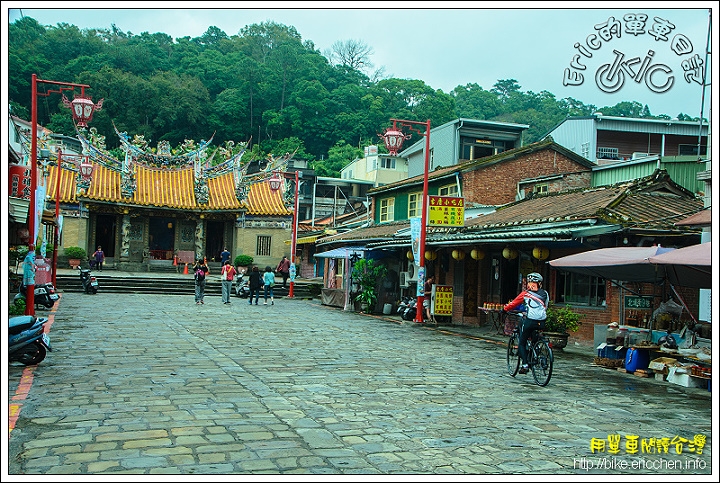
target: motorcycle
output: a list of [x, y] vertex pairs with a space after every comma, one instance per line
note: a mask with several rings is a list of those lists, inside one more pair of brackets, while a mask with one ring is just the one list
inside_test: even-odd
[[[51, 283], [34, 285], [34, 303], [36, 306], [41, 305], [48, 309], [52, 308], [59, 297], [55, 292], [55, 287]], [[18, 294], [15, 295], [14, 302], [21, 300], [26, 300], [27, 292], [27, 285], [21, 285]]]
[[98, 290], [99, 285], [96, 277], [91, 275], [91, 270], [87, 269], [80, 269], [80, 278], [83, 289], [86, 294], [96, 294]]
[[39, 364], [46, 357], [47, 351], [52, 351], [49, 335], [44, 332], [44, 326], [49, 320], [44, 317], [26, 316], [18, 316], [9, 318], [9, 327], [8, 336], [9, 347], [8, 356], [10, 362], [17, 361], [27, 366]]
[[239, 273], [236, 278], [235, 286], [236, 296], [238, 297], [245, 298], [249, 297], [250, 293], [249, 284], [248, 280], [245, 279], [243, 273]]
[[399, 303], [397, 312], [403, 320], [410, 321], [415, 319], [416, 311], [417, 299], [409, 296], [406, 296], [402, 298], [400, 303]]

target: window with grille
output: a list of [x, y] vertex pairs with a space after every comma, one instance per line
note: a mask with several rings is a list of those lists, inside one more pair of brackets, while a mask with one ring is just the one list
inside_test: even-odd
[[380, 222], [394, 221], [394, 198], [387, 198], [380, 201]]
[[458, 194], [458, 189], [457, 184], [450, 184], [452, 185], [447, 185], [439, 188], [438, 193], [439, 196], [457, 196]]
[[582, 143], [581, 148], [581, 155], [586, 158], [589, 158], [589, 143], [585, 142], [586, 143]]
[[271, 236], [261, 236], [263, 235], [257, 237], [256, 254], [258, 256], [270, 256], [271, 252]]
[[422, 195], [422, 191], [417, 193], [413, 193], [409, 195], [408, 200], [408, 218], [421, 216], [421, 212], [422, 204], [421, 206]]
[[602, 159], [619, 159], [619, 153], [618, 148], [602, 147], [598, 148], [597, 158]]

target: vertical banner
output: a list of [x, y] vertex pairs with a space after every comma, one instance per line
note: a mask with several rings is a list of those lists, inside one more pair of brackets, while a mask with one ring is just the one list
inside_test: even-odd
[[[425, 280], [426, 274], [424, 266], [418, 269], [418, 275], [416, 287], [416, 296], [420, 297], [424, 295]], [[422, 307], [418, 307], [417, 310], [422, 310]]]
[[39, 229], [40, 224], [46, 201], [45, 199], [46, 191], [46, 186], [37, 186], [35, 196], [35, 206], [33, 210], [33, 218], [32, 222], [34, 227], [34, 231], [35, 239], [30, 242], [37, 246], [37, 240], [39, 236], [41, 236]]
[[411, 241], [412, 251], [414, 259], [414, 263], [419, 267], [420, 261], [420, 241], [421, 217], [410, 217]]

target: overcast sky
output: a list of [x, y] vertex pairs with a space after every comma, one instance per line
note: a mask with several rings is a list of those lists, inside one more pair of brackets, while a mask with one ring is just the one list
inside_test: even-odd
[[[457, 86], [474, 83], [489, 91], [499, 79], [516, 79], [522, 91], [548, 91], [560, 99], [570, 97], [598, 107], [612, 106], [621, 101], [635, 101], [648, 105], [652, 114], [667, 114], [674, 118], [679, 112], [699, 117], [701, 110], [702, 88], [700, 83], [686, 80], [685, 72], [698, 60], [704, 64], [708, 29], [708, 9], [717, 2], [582, 2], [583, 6], [603, 5], [602, 9], [541, 9], [519, 8], [523, 2], [444, 2], [441, 9], [411, 8], [428, 2], [335, 2], [340, 6], [355, 5], [363, 8], [327, 9], [328, 2], [212, 2], [217, 8], [195, 8], [199, 2], [173, 2], [179, 9], [164, 8], [166, 2], [95, 2], [90, 5], [124, 5], [124, 9], [84, 8], [86, 2], [25, 2], [10, 1], [2, 3], [10, 24], [22, 15], [32, 17], [44, 25], [67, 23], [83, 28], [109, 29], [113, 24], [122, 31], [136, 34], [162, 32], [175, 38], [200, 36], [212, 25], [234, 36], [247, 25], [269, 21], [295, 27], [304, 40], [310, 40], [322, 54], [336, 41], [361, 40], [374, 50], [371, 60], [376, 68], [384, 67], [386, 76], [421, 80], [433, 88], [449, 92]], [[596, 79], [597, 71], [611, 71], [613, 62], [622, 54], [624, 60], [639, 58], [638, 62], [628, 68], [635, 73], [651, 51], [647, 77], [638, 81], [627, 70], [621, 83], [618, 76], [601, 82], [605, 91], [601, 90]], [[600, 32], [595, 28], [612, 18], [620, 24], [620, 38], [615, 34], [595, 45], [595, 50], [588, 48], [588, 37]], [[638, 33], [629, 32], [628, 15], [648, 15], [644, 30]], [[689, 40], [680, 56], [672, 50], [673, 38]], [[650, 32], [659, 24], [667, 26], [667, 31], [659, 33], [659, 41]], [[708, 118], [710, 91], [706, 89], [703, 116]], [[684, 9], [656, 8], [682, 4]], [[4, 51], [7, 47], [7, 32], [3, 29]], [[473, 8], [492, 4], [496, 9]], [[717, 40], [717, 27], [713, 25], [713, 37]], [[249, 5], [255, 8], [222, 8]], [[383, 9], [386, 5], [400, 6], [396, 9]], [[571, 65], [576, 54], [580, 63]]]

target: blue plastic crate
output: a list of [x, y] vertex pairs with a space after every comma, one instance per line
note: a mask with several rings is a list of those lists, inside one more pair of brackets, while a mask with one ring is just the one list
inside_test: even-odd
[[597, 350], [598, 354], [598, 357], [610, 359], [624, 359], [626, 355], [627, 348], [623, 348], [617, 351], [615, 345], [607, 345], [603, 348]]

